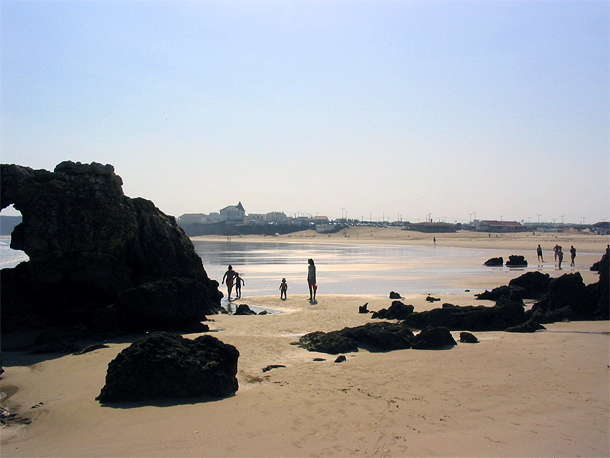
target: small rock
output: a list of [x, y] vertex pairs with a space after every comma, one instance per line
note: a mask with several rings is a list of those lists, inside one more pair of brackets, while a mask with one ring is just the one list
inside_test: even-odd
[[343, 355], [339, 355], [341, 356], [338, 356], [334, 362], [337, 363], [341, 363], [346, 361], [346, 357]]

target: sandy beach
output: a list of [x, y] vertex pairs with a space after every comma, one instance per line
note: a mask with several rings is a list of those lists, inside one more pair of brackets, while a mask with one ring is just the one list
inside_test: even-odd
[[[2, 405], [32, 423], [25, 425], [15, 424], [1, 429], [1, 456], [144, 457], [229, 456], [233, 457], [292, 456], [461, 456], [602, 457], [610, 455], [610, 322], [604, 321], [554, 323], [536, 334], [477, 332], [478, 344], [459, 343], [453, 349], [436, 351], [414, 350], [347, 353], [344, 363], [334, 363], [336, 356], [308, 351], [292, 344], [303, 334], [360, 325], [372, 321], [370, 314], [358, 314], [358, 307], [368, 302], [369, 311], [388, 307], [392, 300], [362, 296], [321, 295], [313, 305], [302, 295], [289, 295], [285, 302], [277, 296], [244, 297], [236, 303], [282, 312], [259, 316], [211, 315], [210, 334], [239, 349], [238, 392], [232, 397], [208, 402], [192, 399], [101, 406], [95, 399], [104, 384], [108, 363], [138, 335], [107, 342], [108, 347], [81, 355], [32, 355], [19, 351], [3, 351], [2, 392], [7, 393]], [[282, 241], [427, 244], [462, 247], [533, 251], [539, 242], [548, 252], [555, 244], [576, 246], [592, 263], [600, 259], [609, 238], [582, 234], [525, 234], [495, 235], [466, 233], [446, 234], [423, 234], [392, 229], [350, 228], [347, 232], [326, 236], [301, 233], [276, 237]], [[463, 296], [443, 296], [440, 300], [457, 305], [493, 304]], [[422, 294], [408, 297], [417, 312], [435, 307]], [[491, 276], [487, 288], [499, 286]], [[262, 372], [269, 365], [285, 366]], [[596, 280], [592, 273], [584, 283]], [[451, 334], [458, 340], [459, 330]]]

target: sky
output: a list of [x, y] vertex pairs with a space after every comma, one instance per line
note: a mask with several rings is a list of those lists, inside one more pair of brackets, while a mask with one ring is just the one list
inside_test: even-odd
[[610, 219], [609, 1], [408, 1], [238, 1], [120, 0], [24, 1], [0, 0], [0, 162], [50, 170], [63, 160], [112, 164], [123, 181], [126, 196], [148, 198], [166, 214], [207, 213], [241, 202], [248, 214], [281, 211], [289, 214], [381, 220], [468, 222], [472, 219], [589, 223]]

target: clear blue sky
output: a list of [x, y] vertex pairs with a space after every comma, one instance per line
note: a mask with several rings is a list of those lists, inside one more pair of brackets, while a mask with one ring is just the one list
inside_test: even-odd
[[349, 218], [423, 220], [469, 221], [475, 211], [478, 219], [537, 220], [593, 223], [610, 217], [609, 86], [609, 1], [12, 1], [1, 0], [1, 161], [51, 170], [62, 160], [111, 163], [123, 179], [125, 195], [150, 199], [165, 213], [212, 212], [241, 201], [249, 214], [276, 211], [341, 217], [343, 207]]

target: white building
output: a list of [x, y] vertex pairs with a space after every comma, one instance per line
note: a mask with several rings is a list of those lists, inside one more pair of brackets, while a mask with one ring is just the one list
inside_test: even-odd
[[245, 210], [240, 201], [238, 205], [232, 206], [228, 206], [220, 210], [220, 217], [222, 221], [243, 222], [245, 218]]

